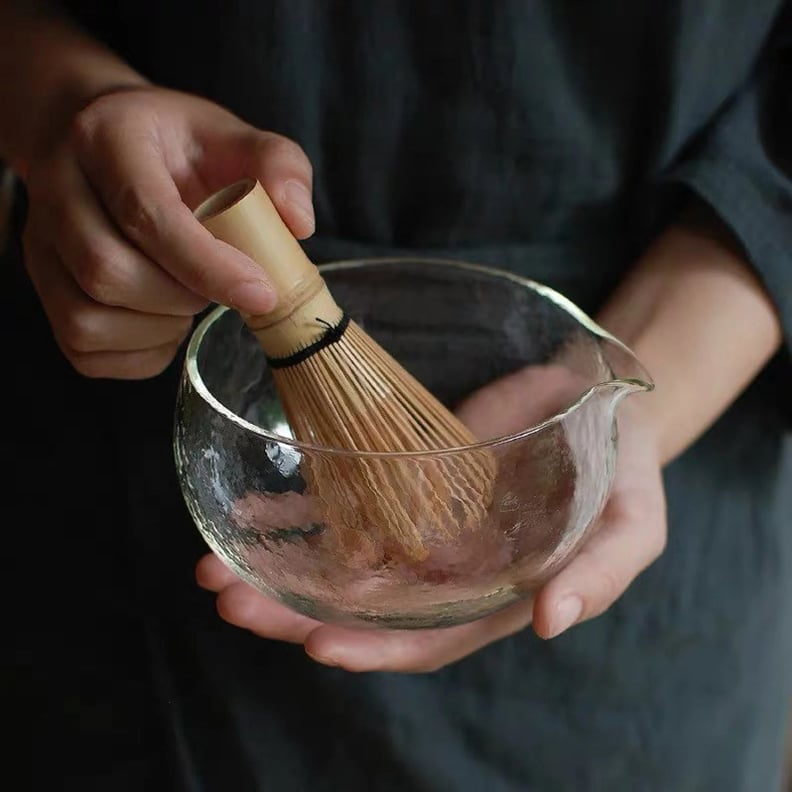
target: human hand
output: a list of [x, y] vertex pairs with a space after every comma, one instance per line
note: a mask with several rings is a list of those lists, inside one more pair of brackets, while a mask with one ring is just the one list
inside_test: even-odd
[[[212, 553], [200, 560], [196, 572], [200, 586], [217, 593], [217, 610], [224, 620], [266, 638], [304, 644], [307, 653], [320, 662], [354, 671], [425, 672], [435, 670], [532, 624], [538, 636], [551, 639], [573, 625], [601, 614], [621, 595], [635, 577], [662, 552], [666, 537], [665, 502], [656, 442], [642, 406], [628, 400], [621, 405], [619, 418], [620, 440], [619, 460], [611, 494], [598, 526], [569, 565], [537, 591], [535, 596], [476, 622], [448, 628], [417, 631], [358, 630], [320, 622], [301, 615], [263, 595], [237, 577]], [[459, 415], [479, 437], [501, 435], [535, 423], [536, 413], [551, 415], [558, 405], [578, 395], [577, 384], [557, 368], [528, 368], [482, 389], [460, 408]]]
[[259, 267], [244, 254], [215, 239], [192, 215], [192, 210], [207, 194], [245, 176], [260, 180], [293, 233], [300, 239], [313, 233], [314, 219], [311, 196], [312, 171], [309, 161], [297, 144], [276, 134], [257, 130], [213, 103], [194, 96], [152, 87], [138, 87], [98, 97], [72, 119], [71, 128], [56, 136], [58, 142], [32, 159], [24, 176], [30, 202], [23, 242], [27, 270], [51, 325], [56, 342], [73, 367], [84, 376], [135, 379], [155, 376], [168, 366], [192, 326], [193, 317], [213, 301], [255, 314], [270, 311], [277, 300]]

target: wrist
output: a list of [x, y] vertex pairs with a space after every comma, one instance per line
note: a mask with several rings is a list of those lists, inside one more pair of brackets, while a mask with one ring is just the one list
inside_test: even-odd
[[612, 296], [598, 317], [599, 323], [631, 348], [655, 380], [656, 390], [644, 399], [645, 420], [650, 422], [657, 437], [663, 465], [683, 451], [716, 421], [765, 365], [780, 345], [780, 320], [771, 301], [738, 246], [725, 235], [679, 225], [662, 234]]

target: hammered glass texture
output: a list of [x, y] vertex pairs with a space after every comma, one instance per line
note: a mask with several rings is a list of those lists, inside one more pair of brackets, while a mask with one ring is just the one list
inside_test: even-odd
[[[342, 467], [346, 458], [336, 450], [312, 450], [292, 441], [262, 350], [236, 313], [220, 307], [204, 320], [193, 335], [178, 396], [174, 440], [177, 467], [186, 503], [205, 541], [239, 576], [297, 611], [321, 620], [393, 628], [422, 628], [457, 624], [483, 617], [531, 593], [570, 560], [600, 515], [611, 485], [617, 453], [616, 408], [621, 397], [641, 387], [641, 366], [625, 348], [602, 334], [573, 307], [553, 293], [504, 273], [443, 261], [374, 260], [322, 267], [331, 292], [357, 323], [450, 408], [511, 375], [525, 378], [517, 401], [520, 423], [504, 438], [482, 436], [498, 465], [495, 493], [481, 526], [451, 543], [439, 537], [428, 558], [407, 563], [384, 554], [373, 557], [346, 556], [324, 532], [321, 506], [300, 474], [306, 463], [321, 461], [325, 470]], [[388, 463], [416, 472], [432, 458], [418, 455], [388, 459]], [[488, 408], [498, 410], [505, 402], [499, 396]], [[460, 450], [460, 463], [474, 450]]]

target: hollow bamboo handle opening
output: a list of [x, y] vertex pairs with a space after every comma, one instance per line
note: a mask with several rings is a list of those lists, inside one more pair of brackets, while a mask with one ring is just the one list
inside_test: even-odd
[[197, 219], [217, 238], [245, 253], [260, 266], [278, 294], [278, 304], [272, 312], [260, 316], [243, 315], [244, 320], [255, 333], [268, 355], [272, 357], [284, 357], [310, 345], [326, 331], [328, 325], [335, 326], [343, 313], [331, 296], [321, 275], [283, 221], [271, 200], [259, 182], [254, 179], [244, 179], [221, 190], [206, 199], [194, 212]]

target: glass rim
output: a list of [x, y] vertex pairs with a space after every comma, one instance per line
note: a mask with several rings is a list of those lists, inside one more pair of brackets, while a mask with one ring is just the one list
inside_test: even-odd
[[545, 420], [515, 432], [470, 444], [460, 446], [416, 451], [365, 451], [322, 446], [275, 433], [249, 421], [228, 408], [213, 394], [204, 381], [198, 362], [198, 354], [204, 338], [215, 323], [226, 313], [234, 309], [224, 305], [218, 305], [201, 320], [190, 336], [184, 360], [184, 372], [195, 391], [212, 409], [237, 426], [268, 441], [287, 446], [298, 452], [361, 458], [419, 458], [436, 457], [491, 449], [522, 440], [560, 422], [579, 409], [597, 392], [605, 389], [622, 388], [625, 393], [654, 390], [654, 383], [642, 363], [630, 348], [602, 327], [570, 300], [554, 289], [531, 279], [502, 269], [450, 258], [413, 257], [403, 256], [342, 259], [318, 265], [322, 272], [356, 269], [371, 266], [402, 264], [425, 264], [469, 271], [511, 281], [549, 300], [567, 313], [591, 333], [613, 344], [628, 356], [642, 373], [644, 377], [616, 377], [588, 386], [574, 401]]

